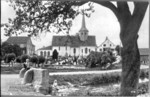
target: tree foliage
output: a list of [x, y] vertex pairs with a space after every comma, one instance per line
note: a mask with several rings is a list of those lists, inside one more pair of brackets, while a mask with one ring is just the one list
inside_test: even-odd
[[53, 59], [58, 59], [58, 53], [56, 49], [53, 51], [52, 59], [55, 60]]
[[14, 62], [16, 55], [13, 53], [9, 53], [11, 54], [7, 54], [6, 59], [7, 60], [6, 63], [10, 63], [13, 59]]
[[45, 61], [45, 57], [41, 56], [38, 56], [38, 64], [44, 63]]
[[[72, 25], [72, 20], [80, 13], [82, 13], [78, 6], [82, 5], [88, 1], [80, 2], [82, 1], [59, 1], [51, 0], [47, 1], [37, 0], [9, 0], [10, 4], [10, 6], [12, 6], [16, 12], [17, 17], [13, 19], [10, 18], [8, 22], [10, 23], [2, 25], [5, 26], [5, 35], [16, 34], [14, 33], [19, 34], [22, 32], [27, 32], [31, 35], [36, 36], [40, 34], [42, 32], [61, 32], [63, 31], [68, 33], [69, 30]], [[94, 12], [93, 7], [91, 2], [88, 3], [89, 7], [83, 10], [87, 16], [90, 16], [90, 12]]]
[[1, 47], [1, 51], [3, 56], [6, 54], [13, 53], [15, 53], [16, 56], [20, 56], [21, 54], [21, 49], [19, 45], [15, 44], [11, 44], [7, 42], [3, 42]]
[[26, 59], [30, 59], [31, 58], [27, 55], [25, 54], [21, 56], [21, 61], [22, 63], [26, 62]]
[[30, 58], [30, 62], [37, 64], [38, 63], [38, 59], [37, 56], [33, 56]]
[[115, 61], [115, 57], [113, 56], [112, 51], [109, 51], [109, 50], [105, 52], [95, 52], [93, 51], [87, 56], [86, 61], [86, 66], [88, 67], [92, 67], [90, 68], [94, 67], [98, 67], [97, 66], [101, 68], [102, 67], [104, 67], [108, 64], [106, 63], [110, 63], [110, 64]]

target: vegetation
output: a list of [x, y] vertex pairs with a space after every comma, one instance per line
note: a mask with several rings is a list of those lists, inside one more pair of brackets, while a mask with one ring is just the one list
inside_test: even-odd
[[[57, 79], [59, 85], [62, 85], [66, 83], [67, 82], [69, 82], [73, 84], [76, 84], [81, 85], [79, 84], [86, 85], [103, 85], [101, 84], [105, 85], [103, 84], [117, 83], [121, 81], [121, 73], [119, 72], [112, 72], [114, 73], [110, 72], [112, 73], [97, 74], [87, 74], [71, 75], [54, 75], [49, 77], [50, 83], [50, 84], [54, 83], [52, 82]], [[140, 78], [148, 78], [148, 76], [147, 75], [149, 71], [144, 69], [141, 70]]]
[[[11, 6], [15, 9], [16, 13], [16, 17], [13, 19], [9, 19], [9, 24], [4, 24], [6, 33], [4, 35], [8, 35], [16, 33], [20, 30], [22, 30], [22, 32], [29, 32], [30, 34], [31, 35], [38, 36], [38, 34], [44, 31], [51, 32], [51, 27], [52, 27], [56, 28], [56, 32], [60, 32], [66, 30], [64, 31], [69, 32], [72, 22], [69, 20], [73, 20], [79, 13], [78, 11], [72, 9], [76, 6], [82, 6], [83, 4], [88, 3], [89, 7], [89, 8], [84, 11], [92, 11], [93, 7], [91, 1], [62, 1], [64, 2], [58, 1], [48, 1], [44, 3], [39, 0], [29, 0], [23, 1], [17, 0], [14, 1], [10, 0], [11, 4]], [[133, 1], [134, 8], [132, 14], [130, 11], [127, 1], [122, 2], [118, 1], [116, 1], [117, 6], [115, 6], [112, 2], [108, 1], [104, 1], [92, 0], [92, 2], [96, 3], [108, 8], [114, 13], [120, 24], [120, 38], [123, 46], [121, 56], [123, 61], [122, 62], [122, 71], [121, 90], [120, 88], [121, 95], [126, 96], [136, 96], [137, 94], [137, 88], [140, 71], [140, 56], [137, 42], [138, 38], [138, 33], [141, 25], [149, 3], [147, 2], [141, 2]], [[131, 91], [135, 91], [136, 92], [131, 92]]]
[[20, 56], [21, 54], [21, 49], [19, 45], [15, 44], [13, 44], [13, 45], [6, 42], [3, 42], [1, 47], [1, 51], [2, 55], [3, 56], [10, 53], [14, 53], [16, 56]]
[[35, 64], [39, 63], [38, 62], [38, 60], [37, 56], [33, 56], [30, 58], [30, 62], [34, 63]]
[[26, 59], [30, 59], [31, 58], [27, 55], [22, 55], [21, 57], [21, 61], [22, 63], [26, 62]]
[[21, 63], [21, 56], [18, 56], [16, 59], [17, 64], [18, 63]]
[[113, 56], [112, 51], [100, 52], [95, 52], [93, 51], [87, 56], [86, 61], [86, 67], [91, 67], [89, 68], [97, 67], [101, 67], [99, 68], [106, 67], [108, 63], [113, 64], [111, 63], [115, 61], [115, 57]]
[[54, 60], [58, 59], [58, 53], [56, 49], [53, 51], [52, 59]]

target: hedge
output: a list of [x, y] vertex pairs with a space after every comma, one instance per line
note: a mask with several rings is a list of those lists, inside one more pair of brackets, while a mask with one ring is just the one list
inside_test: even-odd
[[[49, 83], [52, 84], [55, 79], [57, 80], [59, 85], [62, 85], [66, 83], [67, 82], [69, 82], [73, 84], [88, 85], [98, 85], [103, 84], [116, 83], [121, 81], [121, 73], [117, 72], [113, 72], [115, 73], [111, 73], [95, 74], [87, 74], [71, 75], [50, 75], [49, 79]], [[150, 71], [143, 69], [141, 71], [140, 77], [141, 79], [146, 78], [148, 78], [148, 72]]]

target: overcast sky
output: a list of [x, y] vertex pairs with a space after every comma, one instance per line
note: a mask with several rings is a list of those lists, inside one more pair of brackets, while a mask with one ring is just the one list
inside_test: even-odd
[[[90, 18], [85, 17], [86, 25], [86, 26], [89, 31], [89, 35], [95, 35], [96, 37], [96, 42], [98, 46], [105, 40], [106, 36], [115, 44], [120, 44], [120, 40], [119, 36], [120, 28], [117, 18], [115, 16], [112, 11], [107, 8], [97, 4], [94, 4], [94, 6], [95, 12], [93, 13], [92, 14]], [[140, 48], [148, 48], [149, 34], [149, 6], [147, 10], [147, 11], [140, 29], [139, 31], [139, 35], [138, 44]], [[53, 33], [45, 33], [41, 35], [40, 38], [32, 38], [32, 41], [33, 43], [36, 47], [36, 49], [40, 48], [44, 46], [48, 46], [51, 45], [52, 37], [55, 34]], [[1, 13], [1, 21], [2, 23], [6, 23], [8, 22], [8, 18], [12, 18], [15, 17], [15, 12], [12, 8], [8, 6], [7, 2], [3, 1], [2, 0]], [[79, 31], [81, 27], [82, 17], [83, 16], [79, 15], [74, 19], [72, 28], [71, 29], [70, 34], [74, 35], [75, 34]], [[4, 31], [5, 30], [1, 29], [1, 37], [2, 41], [4, 41], [9, 37], [4, 36]], [[132, 13], [134, 7], [132, 3], [129, 3], [129, 6]], [[20, 35], [22, 36], [26, 35], [24, 34]], [[61, 34], [63, 34], [62, 32]]]

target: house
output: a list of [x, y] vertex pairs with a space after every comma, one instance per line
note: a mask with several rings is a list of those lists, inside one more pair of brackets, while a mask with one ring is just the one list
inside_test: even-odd
[[102, 52], [102, 51], [106, 51], [108, 49], [115, 50], [116, 45], [114, 43], [110, 41], [108, 37], [106, 37], [105, 41], [100, 45], [97, 47], [97, 51]]
[[139, 48], [140, 56], [141, 64], [148, 64], [149, 60], [149, 52], [150, 52], [149, 48]]
[[37, 50], [37, 53], [39, 56], [43, 56], [47, 58], [51, 56], [52, 56], [52, 46], [46, 46], [48, 47], [43, 47]]
[[78, 35], [74, 35], [68, 36], [70, 35], [64, 36], [66, 35], [62, 36], [53, 36], [52, 41], [52, 51], [57, 50], [57, 51], [59, 54], [59, 56], [67, 56], [65, 55], [74, 56], [87, 56], [91, 51], [95, 51], [96, 47], [96, 41], [95, 36], [88, 35], [88, 31], [89, 32], [87, 28], [86, 29], [85, 19], [84, 15], [83, 15], [81, 28], [77, 34]]
[[11, 36], [5, 41], [11, 44], [15, 44], [19, 45], [22, 51], [22, 54], [33, 55], [35, 52], [35, 46], [32, 42], [31, 38], [30, 37], [22, 36]]

